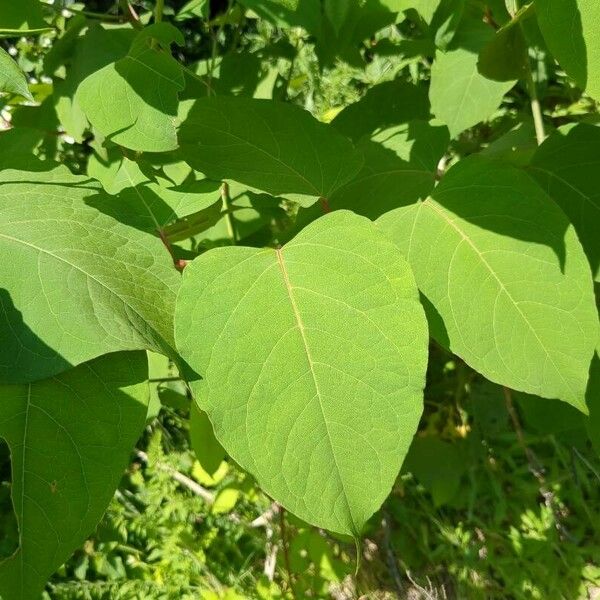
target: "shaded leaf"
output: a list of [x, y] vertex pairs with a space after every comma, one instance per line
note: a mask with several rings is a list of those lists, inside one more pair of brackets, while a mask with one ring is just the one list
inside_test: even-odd
[[1, 306], [0, 380], [12, 383], [26, 382], [52, 375], [102, 354], [117, 350], [148, 348], [163, 353], [172, 353], [172, 319], [174, 300], [179, 278], [162, 243], [124, 225], [86, 205], [86, 200], [99, 191], [83, 178], [71, 175], [64, 167], [40, 173], [3, 170], [0, 200], [0, 249], [4, 260], [0, 262]]
[[28, 88], [27, 82], [24, 74], [13, 59], [4, 49], [0, 47], [0, 92], [18, 94], [29, 100], [34, 100]]
[[331, 123], [339, 132], [357, 142], [364, 136], [370, 136], [384, 129], [414, 120], [428, 120], [430, 116], [426, 87], [418, 86], [397, 79], [392, 81], [382, 83], [370, 88], [360, 100], [344, 108]]
[[598, 232], [600, 221], [600, 128], [590, 125], [580, 124], [570, 128], [562, 129], [554, 133], [539, 147], [532, 160], [530, 172], [550, 196], [554, 199], [567, 215], [575, 228], [590, 262], [595, 280], [600, 282], [600, 236]]
[[56, 377], [29, 384], [0, 386], [0, 435], [10, 446], [12, 467], [12, 499], [19, 526], [19, 548], [14, 555], [0, 563], [0, 594], [7, 600], [37, 600], [49, 576], [81, 545], [97, 524], [111, 499], [127, 464], [133, 447], [144, 426], [148, 401], [147, 365], [145, 352], [111, 354], [81, 365]]
[[594, 0], [536, 0], [536, 11], [538, 23], [548, 47], [567, 74], [584, 90], [596, 100], [600, 102], [600, 4]]
[[331, 127], [315, 120], [308, 112], [289, 104], [238, 97], [208, 97], [197, 101], [180, 129], [179, 138], [186, 162], [214, 180], [232, 179], [274, 195], [296, 194], [311, 197], [303, 200], [311, 205], [317, 197], [328, 197], [357, 173], [362, 163], [362, 157], [348, 140]]
[[214, 435], [213, 427], [206, 413], [199, 409], [193, 402], [190, 412], [190, 440], [192, 448], [197, 458], [205, 473], [212, 477], [216, 473], [225, 457], [225, 451]]
[[529, 57], [527, 43], [520, 22], [533, 14], [533, 2], [518, 11], [510, 22], [498, 30], [490, 41], [482, 49], [479, 55], [478, 67], [479, 71], [484, 77], [497, 81], [513, 81], [517, 79], [522, 79], [526, 76], [529, 65]]
[[490, 81], [478, 72], [478, 55], [464, 48], [456, 48], [445, 53], [437, 52], [431, 71], [431, 84], [429, 94], [432, 110], [436, 117], [447, 124], [453, 138], [465, 130], [490, 117], [500, 105], [504, 96], [514, 85], [515, 81], [505, 82]]
[[1, 2], [0, 9], [0, 37], [8, 37], [30, 35], [38, 34], [49, 30], [50, 28], [43, 18], [42, 9], [39, 0], [26, 0], [10, 1]]
[[[403, 469], [412, 473], [423, 486], [430, 492], [435, 506], [439, 507], [450, 502], [459, 490], [461, 478], [467, 469], [467, 462], [456, 445], [442, 440], [436, 437], [429, 436], [427, 437], [416, 437], [410, 447]], [[443, 468], [440, 468], [440, 461], [443, 456]]]

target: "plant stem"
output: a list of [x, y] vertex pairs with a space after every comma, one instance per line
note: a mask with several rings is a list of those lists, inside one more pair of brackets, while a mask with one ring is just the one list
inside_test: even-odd
[[525, 80], [526, 85], [530, 99], [530, 102], [538, 146], [542, 144], [546, 138], [543, 116], [531, 67], [529, 56], [526, 56], [527, 65], [526, 69]]
[[293, 600], [296, 600], [296, 596], [292, 580], [292, 575], [290, 563], [289, 550], [285, 517], [285, 508], [280, 507], [279, 513], [282, 548], [286, 571], [287, 571], [288, 587]]
[[235, 223], [233, 216], [233, 211], [231, 205], [231, 201], [229, 191], [229, 186], [227, 182], [223, 182], [221, 189], [221, 196], [223, 201], [224, 207], [225, 218], [227, 226], [228, 233], [233, 245], [236, 245], [238, 241], [236, 232]]
[[164, 0], [156, 0], [155, 10], [154, 17], [154, 22], [159, 24], [162, 20], [164, 7]]
[[[59, 10], [65, 10], [73, 14], [77, 15], [81, 15], [89, 18], [94, 19], [109, 21], [121, 21], [123, 20], [122, 16], [105, 13], [100, 13], [84, 10], [77, 9], [69, 6], [70, 7], [63, 7]], [[57, 12], [59, 9], [57, 6], [56, 8]]]

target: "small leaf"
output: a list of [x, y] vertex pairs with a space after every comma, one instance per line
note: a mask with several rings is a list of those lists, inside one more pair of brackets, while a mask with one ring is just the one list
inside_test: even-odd
[[147, 365], [145, 352], [111, 354], [81, 365], [56, 377], [30, 384], [0, 386], [0, 436], [6, 440], [11, 452], [12, 474], [12, 500], [19, 527], [19, 550], [0, 564], [0, 593], [4, 599], [38, 600], [49, 576], [64, 563], [75, 549], [81, 545], [97, 524], [110, 501], [128, 462], [131, 451], [144, 426], [148, 400]]
[[600, 101], [600, 27], [600, 4], [595, 0], [536, 0], [536, 13], [539, 26], [549, 49], [565, 71], [584, 90], [597, 101]]
[[315, 120], [308, 112], [289, 104], [238, 97], [208, 97], [197, 101], [180, 129], [179, 138], [186, 162], [214, 180], [232, 179], [274, 195], [295, 194], [312, 197], [304, 202], [311, 204], [319, 197], [328, 197], [357, 173], [362, 163], [362, 155], [354, 149], [351, 142], [329, 126]]
[[590, 262], [595, 280], [600, 282], [600, 237], [597, 226], [600, 222], [600, 128], [591, 125], [580, 124], [570, 128], [564, 128], [554, 133], [540, 146], [532, 160], [530, 171], [550, 197], [554, 199], [567, 215], [575, 228]]
[[449, 127], [451, 137], [454, 138], [463, 131], [490, 117], [499, 107], [505, 94], [513, 87], [515, 81], [505, 82], [490, 81], [478, 72], [478, 55], [482, 48], [493, 39], [493, 30], [481, 21], [481, 15], [471, 7], [462, 22], [448, 50], [444, 53], [437, 51], [431, 70], [431, 78], [429, 97], [433, 114]]
[[181, 354], [203, 379], [191, 384], [200, 407], [208, 413], [218, 439], [234, 460], [254, 476], [264, 490], [296, 515], [315, 525], [355, 536], [389, 493], [417, 426], [421, 412], [428, 340], [426, 325], [410, 269], [395, 246], [368, 220], [346, 211], [336, 211], [314, 222], [280, 250], [232, 247], [209, 250], [186, 267], [176, 315], [176, 339]]
[[185, 86], [183, 72], [177, 61], [165, 52], [151, 46], [150, 38], [156, 36], [163, 44], [182, 35], [172, 26], [167, 32], [163, 29], [141, 32], [134, 40], [127, 56], [96, 71], [83, 80], [77, 91], [76, 99], [93, 126], [102, 134], [115, 143], [137, 151], [160, 152], [172, 150], [177, 147], [175, 123], [178, 104], [178, 94]]
[[447, 124], [452, 138], [469, 128], [490, 117], [500, 105], [504, 96], [514, 85], [515, 81], [505, 82], [490, 81], [478, 72], [478, 55], [465, 48], [456, 48], [445, 53], [437, 52], [431, 71], [431, 82], [429, 94], [432, 110], [436, 117]]
[[230, 486], [224, 488], [220, 491], [215, 499], [215, 501], [211, 507], [211, 512], [214, 514], [226, 514], [231, 512], [235, 507], [241, 495], [241, 490], [235, 487]]
[[4, 49], [0, 47], [0, 93], [11, 93], [20, 95], [29, 100], [34, 100], [28, 88], [27, 82], [24, 74], [12, 58]]
[[192, 448], [200, 464], [205, 472], [211, 477], [215, 475], [225, 457], [225, 451], [214, 435], [213, 427], [206, 413], [200, 410], [193, 402], [190, 412], [190, 439]]
[[379, 222], [407, 257], [414, 271], [418, 286], [430, 305], [429, 315], [433, 336], [491, 381], [547, 398], [559, 398], [586, 412], [584, 398], [589, 365], [597, 339], [598, 321], [589, 266], [574, 230], [562, 212], [528, 175], [509, 165], [474, 157], [462, 160], [448, 172], [429, 199], [391, 212], [381, 217]]
[[161, 242], [122, 224], [86, 205], [88, 199], [100, 191], [85, 178], [73, 176], [64, 167], [40, 173], [8, 170], [2, 171], [0, 205], [0, 304], [3, 309], [0, 313], [0, 382], [22, 383], [50, 376], [102, 354], [118, 350], [146, 349], [172, 355], [172, 317], [179, 276], [173, 267], [168, 253]]

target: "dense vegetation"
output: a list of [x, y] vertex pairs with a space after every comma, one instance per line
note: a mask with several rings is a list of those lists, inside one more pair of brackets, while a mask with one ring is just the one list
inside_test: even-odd
[[600, 278], [600, 5], [594, 0], [116, 0], [5, 0], [0, 2], [0, 593], [2, 600], [74, 599], [403, 598], [591, 599], [600, 597], [600, 353], [597, 297]]

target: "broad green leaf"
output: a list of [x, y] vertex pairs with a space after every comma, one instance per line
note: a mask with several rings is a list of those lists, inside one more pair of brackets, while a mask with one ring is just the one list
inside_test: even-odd
[[172, 150], [177, 147], [175, 121], [177, 114], [178, 94], [186, 85], [181, 67], [167, 52], [151, 46], [151, 40], [157, 38], [164, 43], [173, 37], [182, 42], [176, 29], [172, 28], [178, 35], [160, 29], [144, 30], [136, 37], [127, 56], [102, 68], [88, 76], [78, 88], [76, 99], [93, 126], [103, 135], [115, 143], [137, 151], [160, 152]]
[[64, 167], [52, 171], [39, 173], [9, 170], [2, 171], [0, 193], [0, 302], [2, 306], [0, 332], [0, 382], [22, 383], [50, 376], [107, 352], [145, 348], [171, 354], [173, 308], [179, 278], [161, 241], [124, 225], [88, 206], [87, 202], [103, 193], [85, 178], [71, 175]]
[[11, 557], [0, 563], [0, 595], [6, 600], [38, 600], [47, 579], [90, 534], [102, 516], [127, 465], [130, 454], [144, 426], [148, 400], [147, 365], [145, 352], [110, 354], [81, 365], [55, 377], [29, 384], [0, 386], [0, 436], [6, 440], [11, 452], [12, 474], [12, 500], [19, 527], [19, 549]]
[[430, 116], [426, 87], [418, 86], [397, 79], [392, 81], [382, 83], [372, 87], [366, 93], [358, 102], [351, 104], [341, 111], [331, 123], [339, 132], [357, 142], [363, 137], [372, 135], [387, 128], [415, 120], [428, 120]]
[[9, 37], [31, 35], [38, 34], [49, 30], [50, 28], [43, 18], [42, 9], [39, 0], [4, 0], [0, 5], [0, 37]]
[[[125, 57], [135, 35], [130, 26], [105, 26], [95, 23], [88, 27], [86, 19], [77, 17], [70, 21], [69, 28], [52, 48], [44, 60], [44, 68], [54, 79], [53, 97], [58, 118], [65, 132], [79, 142], [83, 140], [85, 132], [89, 127], [87, 118], [78, 100], [77, 91], [80, 84], [89, 76], [109, 64]], [[65, 63], [66, 71], [60, 68]]]
[[334, 193], [329, 203], [330, 209], [347, 208], [370, 218], [375, 218], [394, 208], [426, 197], [433, 188], [435, 180], [435, 169], [416, 161], [403, 160], [392, 150], [374, 142], [366, 140], [356, 147], [364, 152], [365, 162], [357, 177]]
[[538, 23], [548, 47], [561, 66], [572, 79], [595, 100], [600, 101], [600, 4], [595, 0], [536, 0], [535, 4]]
[[[360, 44], [369, 39], [381, 29], [396, 22], [399, 11], [395, 7], [395, 1], [367, 0], [325, 0], [322, 18], [317, 27], [310, 21], [305, 21], [301, 23], [316, 39], [315, 51], [321, 63], [327, 65], [334, 65], [338, 58], [353, 65], [364, 66], [364, 60], [360, 53]], [[331, 10], [332, 5], [345, 5], [345, 11], [338, 11], [337, 22], [333, 20], [335, 10]], [[318, 3], [307, 1], [306, 4], [318, 7]]]
[[[191, 227], [200, 227], [200, 231], [207, 229], [220, 219], [222, 201], [219, 193], [220, 183], [209, 180], [190, 181], [174, 187], [163, 177], [155, 176], [151, 178], [141, 171], [137, 163], [124, 157], [117, 174], [128, 186], [121, 190], [115, 195], [100, 194], [87, 200], [87, 204], [132, 227], [157, 235], [164, 230], [167, 225], [175, 224], [171, 239], [184, 234]], [[174, 223], [187, 217], [186, 221]]]
[[493, 141], [485, 148], [481, 151], [481, 155], [487, 158], [501, 160], [517, 166], [523, 167], [529, 164], [538, 148], [534, 123], [531, 117], [520, 121], [511, 129]]
[[600, 128], [584, 124], [580, 124], [569, 129], [561, 129], [548, 138], [539, 148], [532, 160], [530, 172], [551, 197], [555, 200], [567, 215], [575, 228], [590, 262], [595, 280], [600, 282], [600, 234], [598, 230], [600, 223]]
[[201, 466], [207, 475], [214, 476], [225, 457], [225, 451], [215, 436], [212, 425], [206, 413], [200, 410], [195, 403], [192, 403], [189, 426], [190, 440], [192, 448]]
[[323, 214], [324, 207], [327, 211], [347, 209], [369, 218], [374, 219], [395, 208], [426, 198], [434, 187], [437, 166], [449, 143], [448, 128], [421, 121], [412, 122], [387, 129], [373, 135], [371, 139], [363, 138], [356, 147], [364, 153], [364, 163], [362, 169], [354, 179], [337, 190], [325, 204], [319, 203], [307, 208], [299, 208], [296, 220], [296, 229], [298, 230]]
[[[421, 484], [428, 490], [432, 497], [435, 506], [439, 507], [450, 502], [459, 490], [461, 478], [465, 473], [468, 465], [457, 444], [450, 443], [433, 436], [416, 437], [413, 441], [406, 459], [403, 469], [412, 473]], [[440, 468], [440, 460], [443, 460], [443, 468]]]
[[310, 197], [306, 202], [311, 205], [317, 197], [327, 197], [355, 176], [362, 164], [362, 157], [348, 140], [331, 127], [315, 120], [308, 112], [289, 104], [238, 97], [208, 97], [197, 101], [179, 131], [179, 139], [185, 160], [194, 168], [204, 173], [211, 179], [231, 179], [274, 195], [291, 194]]
[[345, 20], [350, 9], [350, 4], [351, 0], [324, 0], [324, 12], [331, 23], [336, 35], [339, 36]]
[[28, 88], [27, 82], [24, 74], [13, 59], [4, 49], [0, 47], [0, 93], [11, 93], [20, 95], [30, 100], [34, 100]]
[[482, 49], [479, 55], [478, 67], [479, 71], [484, 77], [497, 81], [512, 81], [525, 78], [529, 67], [529, 57], [526, 38], [521, 27], [521, 22], [533, 14], [533, 3], [530, 3], [517, 12], [511, 21], [497, 31], [492, 39]]
[[559, 398], [585, 412], [584, 396], [589, 365], [596, 342], [598, 321], [589, 266], [574, 229], [557, 206], [527, 174], [503, 163], [473, 157], [461, 161], [449, 171], [429, 199], [391, 212], [381, 217], [379, 222], [407, 257], [413, 269], [420, 290], [430, 305], [430, 325], [435, 338], [491, 381], [546, 398]]
[[204, 379], [192, 382], [197, 403], [210, 416], [216, 436], [233, 459], [255, 476], [262, 489], [295, 514], [314, 525], [355, 536], [389, 493], [417, 426], [422, 408], [422, 394], [427, 357], [427, 328], [410, 269], [397, 249], [370, 221], [346, 211], [336, 211], [314, 222], [280, 250], [233, 247], [210, 250], [186, 267], [176, 310], [176, 341], [183, 358]]
[[551, 402], [541, 397], [520, 393], [514, 393], [514, 399], [519, 408], [524, 426], [530, 431], [540, 433], [544, 435], [562, 435], [583, 430], [586, 417], [579, 411], [564, 402]]
[[500, 105], [504, 96], [514, 85], [515, 81], [505, 82], [491, 81], [478, 72], [478, 55], [469, 49], [457, 48], [444, 53], [438, 51], [431, 69], [431, 81], [429, 96], [433, 114], [448, 126], [452, 138], [469, 128], [490, 117]]

